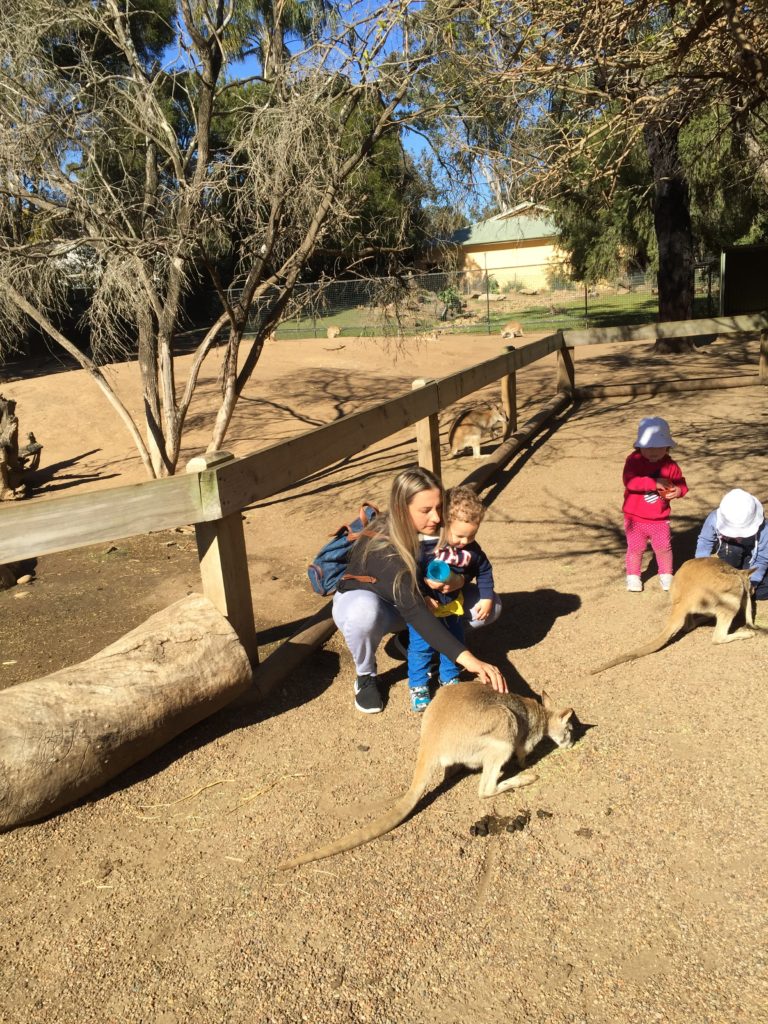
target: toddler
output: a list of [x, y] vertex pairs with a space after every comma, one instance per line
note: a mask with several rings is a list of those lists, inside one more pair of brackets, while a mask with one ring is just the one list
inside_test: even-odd
[[763, 506], [756, 497], [737, 487], [728, 492], [721, 501], [718, 507], [706, 517], [698, 538], [694, 557], [700, 558], [716, 554], [721, 559], [738, 569], [755, 567], [750, 579], [756, 601], [768, 599], [768, 529], [765, 522]]
[[[445, 498], [444, 525], [440, 538], [433, 544], [422, 543], [419, 569], [427, 602], [449, 631], [463, 643], [465, 623], [476, 628], [495, 622], [501, 612], [501, 601], [494, 589], [492, 565], [475, 538], [486, 508], [472, 487], [457, 486], [448, 491]], [[429, 682], [431, 664], [436, 651], [410, 626], [407, 656], [411, 706], [414, 711], [422, 712], [430, 702]], [[443, 654], [439, 656], [438, 677], [441, 686], [459, 682], [460, 667]]]
[[626, 459], [623, 471], [624, 493], [623, 510], [627, 543], [626, 568], [627, 591], [640, 592], [643, 588], [640, 574], [643, 554], [649, 541], [655, 554], [661, 588], [666, 591], [670, 588], [673, 572], [670, 524], [670, 500], [686, 496], [688, 488], [679, 466], [669, 455], [669, 448], [676, 446], [667, 421], [660, 417], [644, 417], [640, 422], [633, 452]]

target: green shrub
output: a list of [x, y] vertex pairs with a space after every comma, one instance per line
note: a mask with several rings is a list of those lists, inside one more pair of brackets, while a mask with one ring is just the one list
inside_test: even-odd
[[440, 299], [449, 310], [461, 311], [462, 307], [462, 301], [461, 296], [458, 290], [455, 286], [449, 286], [437, 294]]

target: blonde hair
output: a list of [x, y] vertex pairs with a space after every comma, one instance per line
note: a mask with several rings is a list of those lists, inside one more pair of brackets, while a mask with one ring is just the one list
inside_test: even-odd
[[458, 485], [445, 492], [444, 505], [443, 527], [439, 543], [442, 545], [446, 543], [446, 532], [450, 523], [459, 520], [480, 526], [486, 512], [486, 507], [473, 488], [465, 485]]
[[443, 494], [442, 484], [438, 478], [428, 470], [418, 466], [414, 466], [400, 472], [394, 479], [391, 486], [388, 511], [386, 515], [376, 519], [372, 525], [372, 531], [375, 535], [368, 543], [366, 553], [371, 550], [388, 546], [392, 548], [391, 557], [399, 557], [405, 565], [394, 580], [396, 590], [407, 581], [410, 587], [417, 590], [417, 561], [419, 550], [419, 535], [414, 525], [410, 512], [410, 506], [417, 494], [427, 490], [438, 489]]

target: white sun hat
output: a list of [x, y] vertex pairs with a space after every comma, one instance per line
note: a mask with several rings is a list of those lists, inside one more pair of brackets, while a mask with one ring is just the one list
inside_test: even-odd
[[742, 489], [737, 488], [728, 492], [721, 501], [716, 513], [716, 530], [721, 535], [734, 538], [749, 537], [757, 533], [764, 520], [764, 512], [762, 504], [751, 494]]
[[660, 417], [646, 417], [641, 419], [638, 429], [637, 438], [634, 443], [633, 448], [666, 448], [676, 446], [676, 442], [672, 439], [669, 426], [666, 420]]

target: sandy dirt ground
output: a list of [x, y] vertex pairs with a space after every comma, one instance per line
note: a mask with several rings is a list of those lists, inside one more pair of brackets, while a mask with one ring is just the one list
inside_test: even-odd
[[[573, 750], [539, 749], [535, 786], [481, 802], [473, 774], [437, 786], [402, 827], [353, 852], [285, 874], [274, 871], [278, 860], [346, 832], [382, 809], [409, 784], [421, 722], [409, 709], [405, 669], [388, 644], [380, 650], [379, 675], [388, 698], [384, 714], [364, 717], [353, 709], [353, 664], [337, 633], [255, 710], [224, 709], [63, 814], [0, 836], [0, 1023], [5, 1024], [359, 1024], [533, 1024], [736, 1024], [759, 1024], [768, 1004], [766, 905], [766, 637], [713, 647], [711, 625], [699, 626], [657, 654], [593, 677], [591, 667], [658, 631], [668, 602], [650, 565], [641, 595], [624, 590], [621, 469], [642, 414], [668, 417], [691, 493], [672, 507], [676, 563], [692, 556], [700, 523], [726, 490], [739, 485], [767, 500], [766, 389], [755, 387], [585, 402], [558, 418], [483, 491], [490, 509], [479, 538], [492, 559], [505, 611], [497, 624], [472, 640], [476, 653], [503, 666], [511, 688], [524, 695], [545, 690], [589, 726]], [[31, 566], [35, 582], [0, 593], [0, 689], [79, 662], [171, 602], [199, 588], [194, 537], [182, 529], [44, 557]], [[447, 338], [399, 351], [353, 339], [280, 342], [268, 348], [233, 422], [227, 448], [247, 454], [408, 389], [415, 377], [438, 377], [497, 354], [499, 338]], [[245, 511], [248, 554], [262, 656], [267, 654], [323, 603], [310, 591], [304, 569], [328, 532], [365, 498], [384, 504], [390, 479], [416, 457], [412, 433], [405, 431]], [[50, 365], [35, 377], [11, 365], [0, 369], [0, 390], [17, 400], [22, 436], [31, 429], [45, 446], [33, 501], [139, 481], [143, 471], [112, 411], [82, 373]], [[718, 340], [687, 357], [656, 357], [647, 345], [593, 347], [576, 352], [577, 383], [728, 374], [757, 366], [757, 343]], [[521, 423], [553, 394], [554, 363], [547, 359], [518, 375]], [[185, 460], [207, 444], [217, 372], [214, 364], [191, 418]], [[474, 837], [469, 828], [483, 815], [531, 815], [523, 830]], [[111, 370], [129, 406], [139, 406], [134, 366]], [[478, 463], [469, 455], [444, 463], [445, 483], [459, 482]]]

